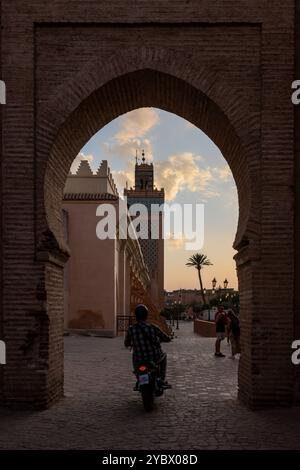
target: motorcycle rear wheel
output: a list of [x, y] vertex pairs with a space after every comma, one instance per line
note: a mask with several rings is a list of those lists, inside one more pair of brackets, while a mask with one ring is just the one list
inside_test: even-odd
[[141, 392], [143, 403], [143, 404], [145, 411], [150, 412], [153, 410], [154, 404], [154, 396], [153, 391], [151, 386], [147, 385], [148, 386], [144, 386], [141, 388]]

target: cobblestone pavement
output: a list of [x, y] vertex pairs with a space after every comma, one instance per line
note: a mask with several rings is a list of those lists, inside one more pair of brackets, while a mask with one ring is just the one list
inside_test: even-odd
[[[212, 353], [214, 340], [193, 335], [191, 323], [181, 323], [178, 337], [172, 343], [164, 345], [168, 355], [168, 377], [173, 386], [157, 403], [155, 410], [149, 414], [144, 412], [139, 394], [133, 391], [134, 378], [131, 372], [130, 352], [124, 349], [122, 338], [111, 339], [80, 336], [70, 336], [65, 339], [66, 360], [65, 381], [65, 398], [50, 409], [42, 412], [21, 412], [0, 409], [0, 449], [145, 449], [149, 450], [170, 449], [300, 449], [300, 408], [251, 412], [238, 403], [236, 395], [238, 360], [215, 358]], [[229, 347], [223, 341], [222, 350], [229, 353]]]

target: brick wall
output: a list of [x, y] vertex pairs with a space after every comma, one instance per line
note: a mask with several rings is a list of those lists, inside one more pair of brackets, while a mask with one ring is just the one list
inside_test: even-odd
[[8, 102], [2, 115], [3, 132], [2, 179], [3, 213], [6, 228], [2, 234], [4, 285], [2, 314], [8, 359], [2, 390], [5, 403], [45, 407], [62, 396], [63, 351], [62, 344], [63, 307], [62, 296], [62, 266], [68, 255], [68, 247], [64, 246], [60, 208], [63, 187], [71, 162], [79, 150], [94, 133], [120, 114], [141, 106], [156, 106], [184, 117], [206, 132], [219, 147], [230, 166], [238, 188], [240, 215], [235, 243], [241, 299], [241, 315], [243, 351], [239, 374], [239, 396], [250, 407], [292, 404], [294, 374], [290, 360], [290, 345], [294, 332], [293, 300], [294, 284], [294, 236], [293, 187], [294, 182], [293, 111], [290, 99], [290, 86], [294, 72], [294, 1], [268, 0], [204, 0], [178, 1], [126, 1], [96, 2], [92, 0], [65, 2], [61, 0], [45, 1], [2, 0], [2, 75], [7, 84]]
[[213, 322], [201, 320], [196, 319], [195, 321], [194, 319], [194, 333], [198, 334], [204, 337], [216, 337], [216, 335], [215, 322]]
[[[300, 283], [300, 242], [299, 244], [300, 236], [300, 107], [296, 105], [295, 110], [295, 172], [294, 177], [295, 199], [295, 230], [294, 234], [295, 248], [295, 254], [294, 258], [295, 262], [295, 274], [294, 281], [295, 293], [299, 293]], [[296, 0], [296, 24], [295, 45], [296, 49], [295, 60], [295, 79], [299, 79], [300, 75], [300, 1]], [[295, 295], [294, 302], [295, 300], [294, 311], [295, 314], [294, 319], [294, 339], [300, 339], [300, 300], [299, 295]], [[300, 369], [298, 366], [295, 370], [295, 399], [299, 404], [300, 400]]]
[[[2, 192], [0, 189], [0, 303], [1, 301], [0, 308], [0, 337], [3, 341], [4, 338], [3, 321], [2, 305], [3, 289], [3, 272], [2, 263], [3, 257], [2, 248], [3, 244], [2, 242], [3, 238], [2, 213]], [[2, 107], [0, 104], [0, 180], [2, 183]], [[0, 367], [0, 401], [2, 400], [3, 380], [3, 368]], [[2, 0], [0, 0], [0, 26], [2, 23]], [[0, 77], [2, 80], [2, 62], [0, 59]], [[1, 49], [2, 39], [0, 34], [0, 57], [2, 56]]]

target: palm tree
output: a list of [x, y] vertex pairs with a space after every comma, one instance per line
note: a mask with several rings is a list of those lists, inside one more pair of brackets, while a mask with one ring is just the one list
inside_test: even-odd
[[191, 256], [186, 264], [187, 266], [196, 268], [197, 269], [201, 292], [203, 303], [206, 304], [206, 300], [205, 297], [204, 292], [201, 275], [201, 269], [205, 266], [213, 265], [212, 264], [205, 254], [199, 253], [195, 253], [195, 254]]

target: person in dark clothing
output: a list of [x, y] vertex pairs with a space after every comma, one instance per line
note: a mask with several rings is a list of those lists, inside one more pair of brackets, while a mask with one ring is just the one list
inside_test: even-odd
[[225, 336], [226, 327], [227, 321], [226, 313], [224, 311], [224, 307], [220, 305], [217, 312], [215, 317], [216, 333], [216, 337], [217, 337], [215, 345], [215, 356], [218, 357], [225, 357], [225, 355], [221, 353], [220, 349], [221, 341], [224, 340]]
[[160, 343], [163, 342], [170, 342], [172, 339], [156, 326], [147, 322], [148, 312], [148, 308], [144, 305], [140, 304], [135, 308], [136, 323], [128, 328], [124, 343], [125, 347], [132, 347], [133, 352], [132, 357], [134, 371], [136, 368], [137, 364], [143, 361], [148, 361], [160, 364], [161, 378], [164, 383], [167, 384], [166, 379], [167, 355], [162, 351]]
[[240, 341], [240, 328], [239, 319], [237, 315], [231, 310], [229, 310], [228, 313], [229, 327], [228, 325], [232, 354], [229, 358], [235, 359], [236, 354], [238, 354], [241, 352]]

